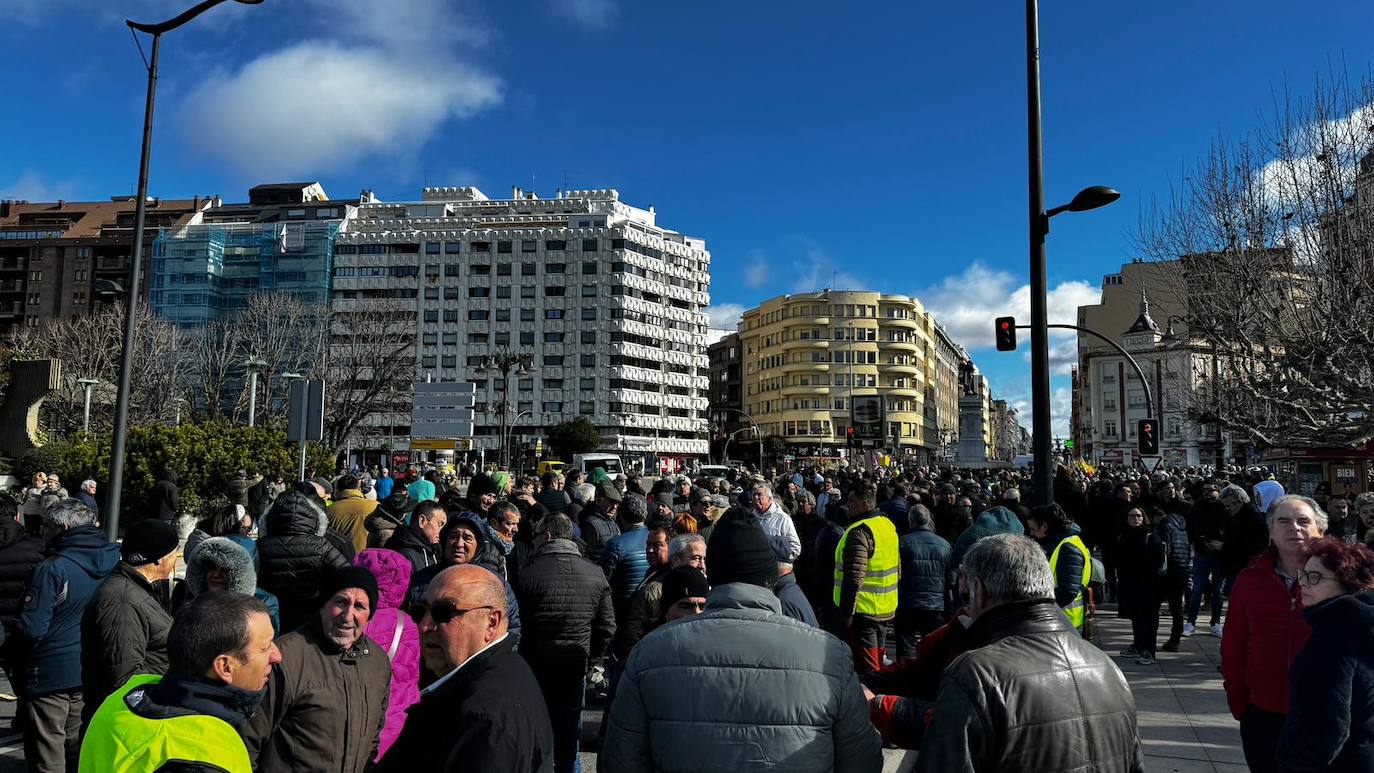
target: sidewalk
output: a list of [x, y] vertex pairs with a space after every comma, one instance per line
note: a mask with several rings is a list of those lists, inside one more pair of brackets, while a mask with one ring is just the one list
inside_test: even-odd
[[[1180, 653], [1158, 653], [1158, 662], [1152, 666], [1142, 666], [1124, 658], [1113, 657], [1131, 684], [1137, 706], [1139, 731], [1146, 756], [1146, 770], [1152, 773], [1243, 773], [1247, 770], [1241, 748], [1238, 724], [1231, 716], [1226, 701], [1218, 668], [1220, 661], [1220, 639], [1200, 632], [1184, 640]], [[1100, 646], [1113, 656], [1131, 644], [1130, 621], [1117, 618], [1113, 608], [1099, 611]], [[1161, 642], [1169, 628], [1170, 620], [1166, 615], [1161, 621]]]

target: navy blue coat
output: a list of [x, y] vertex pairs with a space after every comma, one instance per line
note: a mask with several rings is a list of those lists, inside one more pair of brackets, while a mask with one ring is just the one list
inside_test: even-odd
[[892, 521], [898, 534], [904, 534], [910, 530], [908, 510], [908, 504], [904, 497], [889, 500], [878, 505], [878, 509]]
[[779, 577], [772, 590], [780, 602], [783, 614], [792, 619], [814, 627], [820, 627], [811, 604], [799, 585], [794, 573], [789, 573]]
[[1168, 576], [1175, 578], [1186, 578], [1190, 576], [1191, 564], [1191, 542], [1189, 536], [1187, 518], [1182, 513], [1175, 511], [1168, 514], [1156, 527], [1156, 533], [1167, 549], [1168, 558], [1167, 562]]
[[1313, 633], [1289, 669], [1289, 710], [1279, 739], [1278, 768], [1286, 773], [1325, 771], [1332, 773], [1366, 773], [1374, 769], [1374, 591], [1369, 590], [1343, 595], [1304, 610], [1303, 614]]
[[943, 610], [945, 606], [944, 596], [948, 574], [950, 570], [952, 549], [947, 541], [932, 531], [919, 529], [901, 536], [898, 543], [901, 571], [899, 583], [899, 609]]
[[119, 563], [120, 553], [117, 545], [108, 541], [96, 526], [80, 526], [62, 532], [53, 543], [53, 555], [37, 565], [25, 593], [20, 615], [15, 625], [17, 635], [28, 645], [23, 659], [25, 692], [30, 696], [38, 696], [82, 687], [81, 650], [81, 621], [86, 608], [97, 588]]
[[611, 586], [613, 602], [618, 616], [626, 603], [641, 583], [648, 572], [648, 561], [646, 553], [648, 529], [642, 524], [628, 526], [626, 531], [610, 540], [604, 547], [601, 558], [601, 566]]

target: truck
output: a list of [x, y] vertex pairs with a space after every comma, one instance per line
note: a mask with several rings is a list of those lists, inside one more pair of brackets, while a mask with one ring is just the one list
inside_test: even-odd
[[588, 453], [574, 455], [571, 467], [582, 471], [590, 476], [593, 469], [601, 468], [611, 475], [623, 474], [625, 469], [621, 459], [618, 455], [610, 453]]

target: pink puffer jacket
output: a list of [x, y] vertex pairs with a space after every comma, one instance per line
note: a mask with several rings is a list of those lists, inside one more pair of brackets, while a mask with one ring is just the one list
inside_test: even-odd
[[[354, 564], [369, 569], [378, 581], [378, 608], [368, 624], [367, 633], [384, 651], [391, 652], [393, 640], [397, 644], [391, 658], [392, 677], [386, 720], [380, 736], [378, 756], [379, 761], [398, 736], [405, 721], [407, 708], [419, 700], [418, 684], [421, 652], [418, 628], [402, 607], [409, 586], [412, 569], [411, 561], [395, 551], [379, 548], [370, 548], [357, 553]], [[400, 637], [395, 639], [399, 620]]]

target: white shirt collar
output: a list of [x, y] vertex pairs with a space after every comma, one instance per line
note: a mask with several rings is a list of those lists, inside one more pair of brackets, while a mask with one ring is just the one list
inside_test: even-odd
[[507, 638], [508, 632], [489, 643], [446, 674], [431, 684], [421, 692], [426, 694], [435, 692], [447, 681], [466, 665], [484, 652], [503, 641]]

